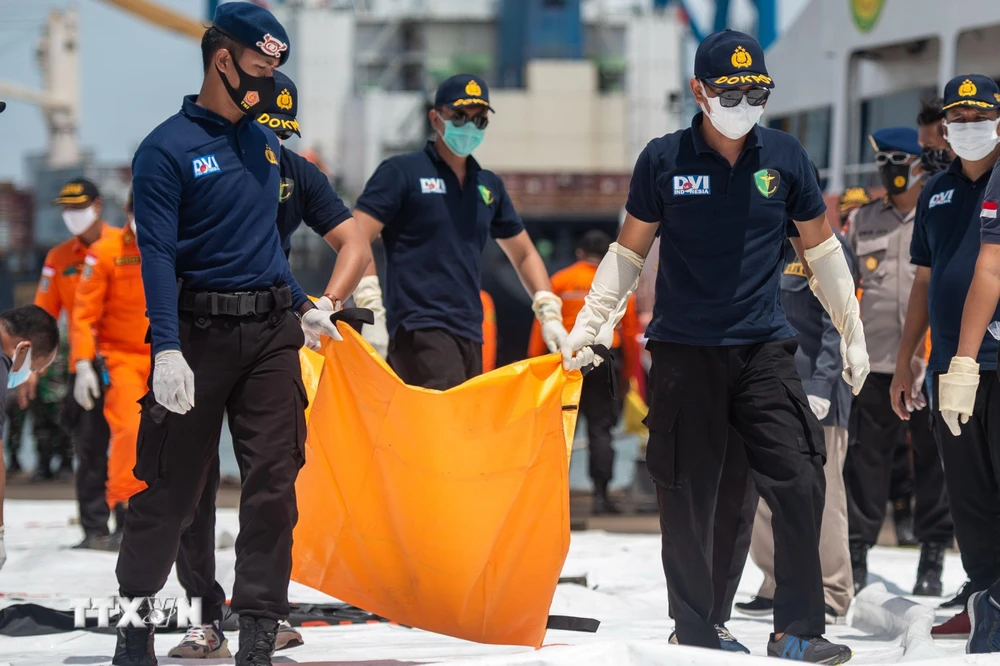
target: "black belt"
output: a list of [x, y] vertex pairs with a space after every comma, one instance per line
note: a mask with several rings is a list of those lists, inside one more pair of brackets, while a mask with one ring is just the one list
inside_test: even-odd
[[190, 312], [200, 316], [234, 316], [239, 317], [265, 315], [278, 310], [286, 310], [292, 308], [292, 299], [290, 287], [285, 286], [263, 291], [226, 293], [182, 291], [179, 298], [179, 311]]

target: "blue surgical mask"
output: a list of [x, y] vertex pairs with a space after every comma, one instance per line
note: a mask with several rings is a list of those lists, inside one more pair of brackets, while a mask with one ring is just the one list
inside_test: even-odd
[[[8, 377], [7, 389], [13, 389], [27, 381], [31, 373], [31, 348], [29, 347], [25, 355], [25, 357], [18, 370], [9, 370]], [[17, 355], [17, 348], [15, 348], [14, 357]]]
[[477, 128], [472, 122], [467, 122], [460, 127], [456, 127], [451, 121], [442, 119], [446, 130], [441, 136], [449, 149], [456, 155], [460, 157], [467, 157], [479, 147], [483, 140], [485, 130]]

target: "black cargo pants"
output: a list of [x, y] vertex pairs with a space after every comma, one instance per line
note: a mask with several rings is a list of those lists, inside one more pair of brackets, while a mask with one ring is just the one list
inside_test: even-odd
[[[715, 607], [723, 587], [713, 580], [715, 515], [720, 502], [742, 510], [748, 492], [746, 483], [721, 484], [730, 445], [744, 447], [755, 486], [773, 512], [776, 582], [774, 630], [800, 636], [821, 635], [825, 629], [824, 601], [818, 545], [825, 493], [823, 467], [825, 454], [822, 428], [811, 412], [794, 363], [795, 340], [748, 345], [707, 347], [651, 342], [649, 437], [646, 465], [657, 488], [663, 546], [662, 559], [679, 643], [718, 649], [720, 641], [713, 626], [721, 614]], [[715, 572], [718, 578], [730, 571], [731, 560]], [[728, 437], [730, 425], [742, 441]]]
[[116, 570], [121, 594], [126, 597], [152, 596], [161, 589], [176, 558], [182, 533], [192, 523], [200, 502], [214, 500], [214, 493], [203, 493], [206, 483], [217, 484], [219, 435], [224, 411], [228, 417], [241, 478], [240, 530], [236, 543], [236, 571], [231, 608], [237, 614], [281, 620], [288, 616], [287, 592], [291, 569], [292, 533], [297, 517], [294, 483], [304, 458], [306, 400], [298, 354], [305, 340], [298, 320], [289, 310], [276, 310], [267, 315], [198, 317], [183, 311], [178, 319], [181, 350], [195, 376], [195, 406], [184, 416], [164, 411], [150, 391], [143, 399], [135, 475], [150, 486], [132, 498]]
[[86, 537], [109, 535], [108, 523], [111, 511], [107, 504], [106, 489], [110, 430], [104, 414], [104, 390], [91, 410], [85, 410], [74, 399], [75, 374], [71, 374], [66, 396], [62, 400], [61, 425], [70, 436], [77, 461], [76, 466], [75, 484], [81, 524]]

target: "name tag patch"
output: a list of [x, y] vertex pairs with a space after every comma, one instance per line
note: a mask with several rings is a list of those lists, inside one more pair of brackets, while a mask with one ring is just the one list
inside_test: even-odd
[[214, 155], [214, 154], [196, 158], [192, 160], [192, 165], [195, 179], [197, 178], [214, 173], [222, 172]]
[[938, 193], [932, 196], [927, 207], [932, 208], [937, 206], [951, 203], [954, 193], [954, 189], [953, 189]]
[[673, 195], [708, 195], [711, 193], [710, 186], [710, 178], [707, 174], [697, 176], [673, 176]]
[[421, 178], [420, 181], [421, 192], [425, 194], [432, 193], [446, 194], [446, 186], [444, 180], [440, 178]]

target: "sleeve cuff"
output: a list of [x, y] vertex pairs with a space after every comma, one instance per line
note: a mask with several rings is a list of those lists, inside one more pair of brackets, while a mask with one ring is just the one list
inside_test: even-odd
[[800, 215], [798, 212], [794, 213], [789, 213], [790, 221], [807, 222], [826, 215], [827, 206], [823, 202], [819, 207]]
[[910, 264], [921, 267], [931, 267], [931, 263], [929, 259], [926, 259], [922, 257], [911, 257]]
[[830, 400], [832, 391], [829, 381], [817, 379], [809, 379], [803, 381], [803, 389], [807, 395], [811, 395], [828, 400]]
[[152, 352], [154, 359], [159, 353], [167, 351], [181, 351], [181, 349], [179, 341], [167, 341], [169, 342], [154, 343], [152, 347]]

